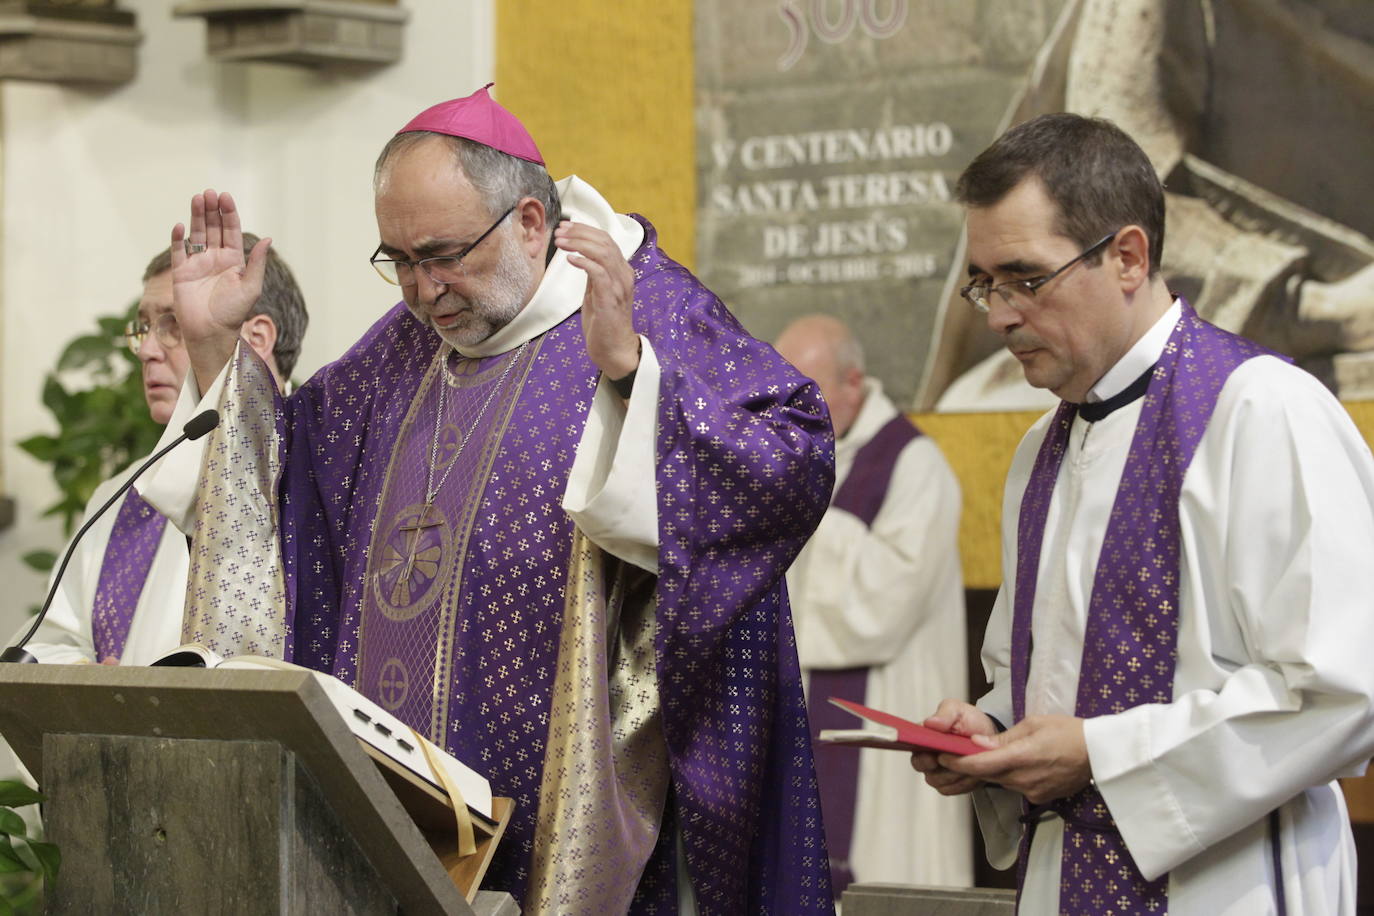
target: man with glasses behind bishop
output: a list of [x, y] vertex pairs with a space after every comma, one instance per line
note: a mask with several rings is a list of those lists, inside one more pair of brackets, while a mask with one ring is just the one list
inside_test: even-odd
[[[182, 628], [188, 566], [186, 537], [140, 497], [137, 485], [129, 490], [120, 506], [106, 513], [85, 535], [64, 575], [47, 616], [27, 648], [40, 662], [148, 664], [182, 643]], [[136, 318], [126, 325], [126, 342], [141, 362], [144, 394], [152, 420], [163, 426], [169, 422], [189, 369], [189, 357], [173, 310], [171, 256], [165, 247], [146, 267]], [[303, 297], [287, 264], [273, 250], [266, 261], [263, 294], [239, 329], [242, 338], [263, 360], [280, 384], [284, 385], [297, 361], [308, 319]], [[107, 500], [142, 462], [141, 457], [126, 469], [98, 486], [87, 506], [87, 514]], [[245, 232], [242, 242], [248, 251], [258, 242], [257, 237]]]

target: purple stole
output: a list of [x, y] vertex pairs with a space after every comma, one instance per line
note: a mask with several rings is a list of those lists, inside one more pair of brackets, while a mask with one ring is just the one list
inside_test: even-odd
[[[1181, 537], [1178, 505], [1183, 479], [1228, 376], [1240, 363], [1269, 351], [1203, 321], [1182, 298], [1182, 313], [1152, 374], [1102, 544], [1089, 605], [1074, 715], [1085, 718], [1116, 713], [1143, 703], [1172, 702], [1180, 594], [1179, 579]], [[1167, 912], [1167, 874], [1148, 882], [1140, 874], [1100, 793], [1092, 785], [1049, 806], [1066, 821], [1060, 881], [1060, 912], [1074, 916], [1114, 911], [1159, 916]], [[1061, 402], [1037, 456], [1020, 508], [1011, 664], [1014, 720], [1025, 717], [1025, 690], [1030, 664], [1032, 617], [1041, 547], [1048, 510], [1078, 405]], [[1018, 887], [1021, 883], [1039, 810], [1029, 817], [1021, 848]]]
[[157, 551], [167, 520], [141, 498], [135, 490], [130, 489], [123, 500], [107, 543], [97, 584], [92, 611], [92, 633], [97, 661], [121, 656], [136, 607]]
[[[860, 755], [851, 749], [816, 744], [816, 767], [829, 857], [832, 888], [837, 898], [854, 879], [850, 859], [856, 806]], [[923, 433], [900, 412], [858, 450], [848, 475], [836, 490], [830, 507], [851, 513], [870, 528], [884, 501], [895, 464], [904, 447]], [[833, 696], [864, 703], [869, 667], [840, 669], [813, 669], [809, 672], [808, 715], [814, 736], [824, 729], [842, 729], [853, 727], [853, 715], [827, 702]]]

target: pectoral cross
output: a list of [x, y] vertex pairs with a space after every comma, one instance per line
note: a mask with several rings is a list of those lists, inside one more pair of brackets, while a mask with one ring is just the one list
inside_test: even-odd
[[407, 586], [416, 561], [421, 533], [428, 528], [438, 527], [444, 524], [443, 519], [429, 520], [428, 516], [433, 507], [431, 503], [427, 502], [422, 507], [416, 518], [410, 525], [402, 526], [399, 530], [403, 532], [407, 532], [411, 535], [407, 551], [406, 563], [397, 584], [401, 586]]

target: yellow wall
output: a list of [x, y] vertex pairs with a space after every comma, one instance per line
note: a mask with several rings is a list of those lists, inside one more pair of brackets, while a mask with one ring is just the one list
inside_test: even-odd
[[690, 268], [694, 266], [696, 200], [692, 2], [627, 2], [613, 5], [587, 0], [501, 0], [497, 4], [495, 97], [521, 119], [537, 142], [554, 178], [577, 174], [599, 189], [618, 212], [640, 212], [654, 223], [666, 253]]
[[997, 588], [1001, 582], [1000, 529], [1002, 486], [1019, 441], [1042, 412], [1008, 412], [1001, 413], [939, 414], [912, 414], [913, 421], [940, 446], [960, 482], [963, 502], [960, 530], [960, 550], [966, 588]]

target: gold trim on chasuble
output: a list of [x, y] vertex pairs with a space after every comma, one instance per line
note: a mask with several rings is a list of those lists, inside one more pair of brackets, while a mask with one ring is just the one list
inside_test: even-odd
[[[526, 378], [542, 347], [542, 338], [532, 342], [525, 355], [513, 350], [509, 358], [522, 358], [525, 365], [516, 367], [494, 406], [491, 426], [480, 442], [468, 442], [465, 451], [480, 447], [480, 457], [470, 480], [448, 479], [446, 487], [467, 487], [461, 499], [443, 498], [443, 504], [460, 506], [459, 516], [451, 520], [435, 505], [425, 515], [423, 503], [410, 503], [386, 519], [392, 488], [401, 473], [424, 474], [425, 466], [401, 468], [406, 446], [417, 437], [425, 444], [424, 457], [428, 460], [437, 400], [429, 395], [439, 379], [455, 390], [483, 384], [500, 384], [506, 361], [492, 359], [488, 366], [476, 372], [477, 361], [458, 356], [458, 371], [450, 374], [445, 363], [452, 349], [442, 345], [423, 378], [392, 447], [369, 547], [358, 633], [358, 656], [354, 687], [394, 711], [406, 700], [412, 678], [399, 659], [388, 659], [381, 667], [376, 691], [357, 682], [368, 668], [369, 641], [366, 636], [368, 619], [379, 612], [396, 627], [414, 621], [417, 628], [425, 626], [424, 613], [438, 606], [437, 634], [433, 638], [433, 653], [430, 718], [426, 737], [441, 747], [446, 747], [457, 609], [469, 541], [486, 484]], [[434, 472], [438, 480], [458, 457], [465, 430], [450, 422], [439, 431], [439, 455]], [[397, 573], [407, 567], [421, 578], [423, 585], [414, 588]], [[429, 537], [430, 546], [416, 553], [411, 538]]]
[[219, 405], [221, 422], [209, 435], [197, 487], [182, 635], [183, 643], [199, 643], [222, 657], [252, 654], [281, 658], [285, 657], [286, 621], [285, 579], [279, 537], [276, 491], [281, 469], [275, 399], [276, 383], [264, 362], [240, 342], [232, 360]]
[[552, 693], [530, 880], [525, 900], [528, 914], [626, 913], [662, 826], [670, 774], [661, 723], [654, 654], [655, 609], [653, 576], [612, 559], [614, 580], [607, 598], [607, 555], [574, 526], [557, 667]]

